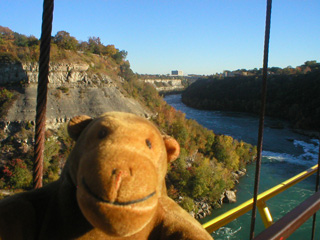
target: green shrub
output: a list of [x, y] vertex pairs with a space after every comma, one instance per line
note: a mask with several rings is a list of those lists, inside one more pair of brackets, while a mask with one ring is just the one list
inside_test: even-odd
[[3, 167], [2, 174], [3, 174], [2, 181], [3, 188], [10, 188], [8, 189], [15, 188], [30, 188], [31, 186], [32, 178], [32, 174], [30, 170], [27, 167], [26, 163], [20, 159], [17, 158], [7, 162], [7, 164]]
[[13, 92], [3, 87], [0, 87], [0, 119], [3, 119], [6, 115], [15, 98], [15, 96]]
[[187, 211], [189, 212], [193, 211], [195, 207], [194, 204], [193, 199], [189, 197], [184, 197], [181, 202], [180, 204], [182, 208], [183, 208]]
[[56, 89], [58, 89], [62, 91], [64, 93], [68, 93], [69, 92], [69, 88], [67, 87], [61, 86]]

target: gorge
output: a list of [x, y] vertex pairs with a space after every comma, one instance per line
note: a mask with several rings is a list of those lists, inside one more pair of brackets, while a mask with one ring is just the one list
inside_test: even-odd
[[[235, 175], [244, 169], [248, 163], [252, 162], [256, 153], [256, 148], [252, 145], [228, 136], [217, 134], [205, 128], [196, 122], [185, 118], [185, 114], [168, 105], [162, 98], [151, 84], [139, 80], [139, 76], [133, 73], [127, 60], [125, 51], [120, 51], [112, 45], [102, 45], [98, 38], [90, 38], [88, 43], [77, 45], [77, 41], [65, 32], [57, 32], [58, 37], [53, 38], [49, 79], [49, 88], [47, 112], [47, 125], [44, 156], [44, 169], [43, 178], [44, 184], [57, 180], [72, 148], [73, 144], [67, 133], [65, 123], [71, 117], [81, 114], [85, 114], [94, 117], [106, 111], [122, 111], [129, 112], [146, 117], [155, 124], [163, 134], [171, 135], [179, 142], [181, 149], [180, 157], [168, 166], [168, 173], [166, 179], [168, 195], [196, 217], [200, 218], [209, 210], [220, 206], [219, 202], [224, 198], [224, 193], [233, 189], [236, 181]], [[37, 58], [39, 51], [39, 42], [33, 38], [21, 35], [0, 27], [0, 49], [3, 50], [0, 55], [0, 104], [1, 108], [0, 121], [0, 188], [7, 191], [11, 194], [17, 191], [24, 191], [31, 188], [33, 160], [34, 130], [34, 123], [36, 96], [36, 87], [38, 71]], [[74, 49], [70, 49], [70, 45], [64, 45], [62, 40], [68, 41], [71, 37]], [[26, 43], [18, 42], [20, 38], [26, 39]], [[174, 85], [179, 88], [180, 84]]]

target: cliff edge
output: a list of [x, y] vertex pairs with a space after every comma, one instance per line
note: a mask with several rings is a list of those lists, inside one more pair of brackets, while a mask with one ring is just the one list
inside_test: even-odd
[[[84, 114], [94, 117], [108, 111], [120, 111], [133, 113], [142, 116], [148, 116], [150, 113], [139, 103], [133, 99], [125, 96], [125, 92], [121, 89], [121, 83], [122, 79], [120, 77], [113, 79], [107, 75], [92, 73], [89, 70], [89, 65], [84, 63], [78, 64], [56, 62], [50, 64], [48, 92], [47, 113], [47, 123], [50, 128], [56, 123], [65, 122], [74, 116]], [[39, 67], [37, 63], [6, 63], [0, 65], [0, 84], [16, 84], [23, 83], [23, 88], [16, 92], [16, 99], [8, 110], [7, 115], [3, 117], [3, 121], [9, 124], [12, 122], [30, 121], [31, 122], [35, 121], [36, 108], [37, 86]]]

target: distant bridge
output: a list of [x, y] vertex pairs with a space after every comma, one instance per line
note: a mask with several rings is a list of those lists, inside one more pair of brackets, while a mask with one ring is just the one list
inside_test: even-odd
[[182, 84], [182, 80], [180, 79], [174, 79], [170, 78], [172, 79], [146, 79], [140, 80], [151, 84], [156, 88], [156, 90], [159, 92], [165, 92], [172, 91], [183, 90], [184, 88], [184, 86]]

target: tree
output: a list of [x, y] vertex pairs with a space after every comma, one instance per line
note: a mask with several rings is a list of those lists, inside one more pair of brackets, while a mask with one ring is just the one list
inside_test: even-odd
[[92, 36], [94, 37], [89, 37], [88, 43], [89, 47], [89, 51], [93, 53], [98, 54], [102, 53], [103, 46], [99, 37], [96, 37]]
[[32, 35], [31, 34], [28, 38], [28, 46], [30, 47], [35, 45], [39, 45], [40, 42], [39, 39]]
[[187, 130], [185, 125], [183, 121], [179, 119], [177, 121], [172, 124], [172, 134], [182, 147], [185, 147], [186, 142], [187, 144], [188, 134], [188, 130]]
[[27, 36], [23, 35], [24, 34], [20, 34], [16, 32], [14, 34], [15, 41], [14, 42], [17, 46], [21, 46], [24, 47], [28, 46], [28, 41], [29, 43]]
[[238, 170], [239, 166], [240, 158], [238, 154], [236, 152], [236, 144], [230, 136], [219, 135], [215, 137], [215, 140], [213, 145], [212, 145], [214, 156], [219, 162], [223, 162], [228, 169], [233, 170]]
[[4, 27], [0, 25], [0, 38], [11, 40], [15, 39], [14, 38], [14, 35], [12, 30], [7, 27]]
[[112, 45], [107, 45], [104, 49], [103, 54], [107, 55], [112, 57], [113, 56], [119, 52], [119, 50], [114, 47], [116, 46]]
[[135, 75], [130, 67], [130, 63], [127, 61], [125, 61], [120, 67], [120, 76], [124, 78], [125, 80], [129, 82], [134, 80], [136, 79], [136, 75]]
[[89, 46], [88, 42], [84, 41], [81, 41], [78, 46], [78, 49], [81, 51], [88, 51], [89, 50]]
[[114, 55], [113, 56], [113, 57], [115, 60], [117, 64], [119, 64], [126, 59], [127, 55], [127, 51], [123, 50], [122, 50], [118, 52]]
[[70, 35], [68, 32], [64, 31], [59, 31], [55, 36], [53, 40], [58, 46], [68, 50], [76, 50], [78, 45], [78, 42], [75, 37], [70, 36]]
[[313, 61], [306, 61], [304, 64], [304, 65], [309, 66], [317, 65], [317, 64], [316, 60], [311, 60]]
[[272, 67], [268, 69], [269, 71], [275, 74], [281, 74], [282, 70], [281, 68], [277, 67]]

